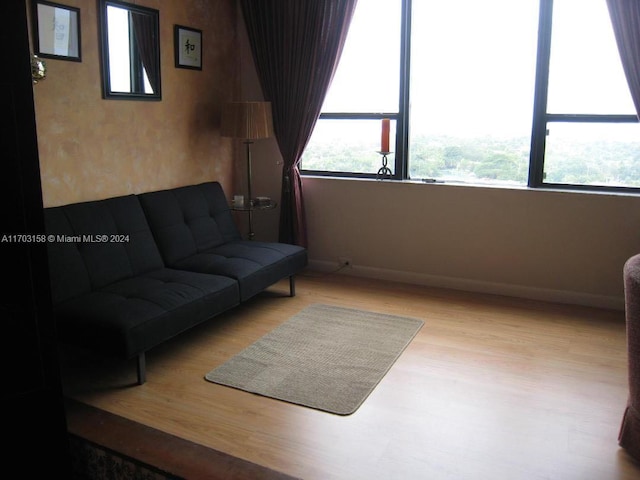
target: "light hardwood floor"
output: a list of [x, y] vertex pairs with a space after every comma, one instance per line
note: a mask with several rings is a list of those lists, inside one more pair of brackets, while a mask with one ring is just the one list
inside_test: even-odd
[[[627, 396], [627, 364], [624, 313], [443, 290], [329, 274], [307, 273], [297, 278], [297, 297], [286, 297], [288, 283], [282, 282], [243, 306], [214, 319], [147, 353], [147, 384], [135, 387], [135, 362], [106, 362], [75, 353], [61, 360], [65, 395], [71, 398], [177, 436], [296, 477], [311, 480], [350, 479], [447, 479], [494, 480], [511, 479], [606, 480], [640, 478], [640, 467], [616, 443]], [[324, 303], [421, 318], [426, 324], [362, 406], [352, 416], [338, 416], [266, 398], [207, 382], [203, 375], [311, 303]]]

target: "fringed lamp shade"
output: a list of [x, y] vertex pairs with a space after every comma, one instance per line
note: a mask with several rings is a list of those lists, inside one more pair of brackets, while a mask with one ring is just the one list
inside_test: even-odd
[[272, 113], [270, 102], [261, 102], [253, 101], [251, 102], [231, 102], [224, 105], [222, 110], [221, 131], [221, 136], [248, 140], [254, 140], [267, 138], [273, 136]]

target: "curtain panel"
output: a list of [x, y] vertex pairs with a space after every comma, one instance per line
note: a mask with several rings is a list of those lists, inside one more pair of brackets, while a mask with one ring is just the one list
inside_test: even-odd
[[281, 206], [279, 237], [281, 242], [307, 246], [307, 237], [302, 185], [299, 167], [300, 160], [320, 113], [325, 96], [337, 67], [344, 45], [357, 0], [241, 0], [241, 6], [256, 67], [265, 99], [272, 103], [274, 131], [283, 159]]
[[640, 116], [640, 2], [637, 0], [607, 0], [608, 7], [617, 44], [622, 62], [623, 67], [634, 103], [637, 114]]
[[153, 17], [151, 15], [141, 14], [134, 12], [130, 12], [130, 16], [137, 47], [143, 65], [148, 74], [147, 76], [154, 93], [158, 93], [158, 87], [156, 79], [160, 78], [158, 59], [156, 54], [158, 41]]

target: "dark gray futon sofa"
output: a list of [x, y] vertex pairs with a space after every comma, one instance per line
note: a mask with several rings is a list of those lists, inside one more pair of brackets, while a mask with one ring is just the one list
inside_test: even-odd
[[203, 184], [135, 195], [130, 195], [45, 209], [46, 233], [54, 238], [47, 242], [54, 313], [60, 342], [123, 358], [137, 358], [138, 384], [145, 383], [145, 352], [180, 333], [246, 301], [280, 280], [289, 278], [290, 296], [295, 295], [294, 276], [307, 266], [307, 250], [302, 247], [283, 243], [242, 240], [220, 183], [208, 182]]

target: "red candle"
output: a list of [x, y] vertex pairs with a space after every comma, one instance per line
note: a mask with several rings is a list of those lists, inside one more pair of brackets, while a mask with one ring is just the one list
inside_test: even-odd
[[390, 124], [390, 119], [382, 119], [381, 145], [381, 152], [389, 152], [389, 146]]

